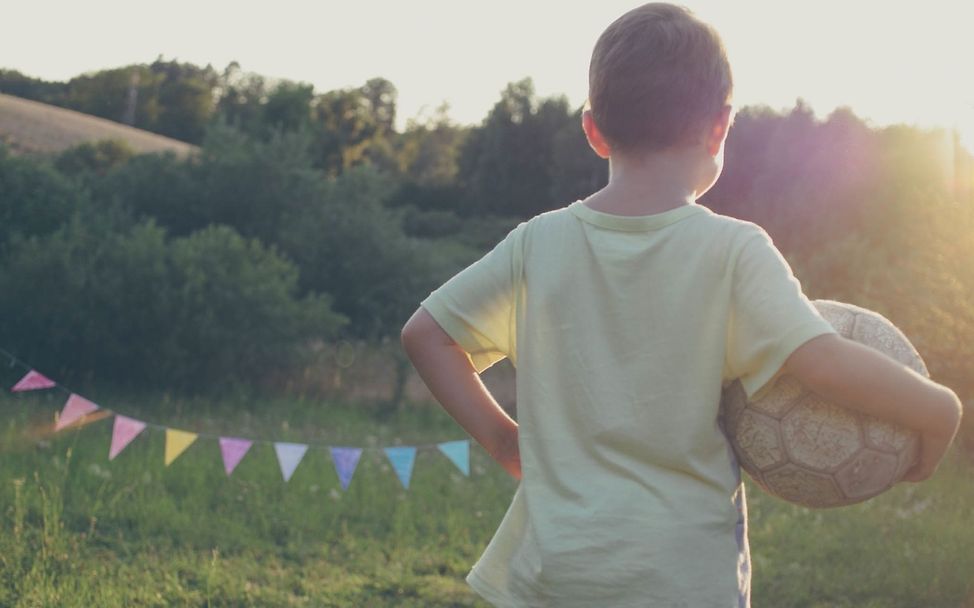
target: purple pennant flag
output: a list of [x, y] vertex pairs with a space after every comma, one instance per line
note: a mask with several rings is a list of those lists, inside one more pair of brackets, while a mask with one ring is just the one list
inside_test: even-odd
[[116, 415], [114, 423], [109, 459], [112, 460], [146, 427], [146, 423], [120, 415]]
[[308, 445], [282, 442], [275, 442], [274, 446], [279, 462], [283, 478], [287, 483], [308, 449]]
[[338, 447], [332, 447], [330, 451], [343, 490], [347, 490], [359, 460], [362, 452], [362, 448]]
[[90, 401], [78, 395], [71, 393], [55, 425], [55, 431], [59, 431], [67, 426], [89, 414], [99, 409], [97, 405]]
[[250, 448], [253, 442], [250, 440], [235, 438], [228, 438], [220, 437], [219, 443], [226, 473], [229, 476]]
[[34, 370], [30, 370], [26, 375], [11, 388], [11, 392], [18, 392], [36, 390], [56, 387], [56, 383]]
[[416, 453], [416, 447], [389, 447], [384, 450], [404, 488], [408, 489]]

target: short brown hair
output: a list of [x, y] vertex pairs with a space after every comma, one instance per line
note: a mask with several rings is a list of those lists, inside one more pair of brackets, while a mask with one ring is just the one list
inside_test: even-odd
[[613, 149], [629, 153], [656, 151], [692, 141], [700, 135], [731, 97], [733, 87], [731, 70], [723, 43], [713, 27], [699, 20], [688, 8], [665, 3], [649, 3], [629, 11], [610, 24], [597, 41], [592, 56], [589, 74], [589, 99], [595, 124]]

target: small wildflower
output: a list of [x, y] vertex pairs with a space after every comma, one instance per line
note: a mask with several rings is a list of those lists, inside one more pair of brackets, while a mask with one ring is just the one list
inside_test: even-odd
[[90, 463], [87, 468], [88, 472], [94, 476], [103, 479], [107, 479], [111, 478], [111, 472], [103, 467], [96, 463]]

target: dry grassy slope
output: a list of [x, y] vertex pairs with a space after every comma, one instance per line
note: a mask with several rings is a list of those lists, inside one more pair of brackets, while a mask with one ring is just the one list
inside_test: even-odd
[[109, 139], [125, 140], [137, 153], [172, 151], [181, 156], [190, 154], [198, 148], [193, 145], [118, 123], [78, 112], [0, 93], [0, 139], [13, 153], [56, 153], [80, 143]]

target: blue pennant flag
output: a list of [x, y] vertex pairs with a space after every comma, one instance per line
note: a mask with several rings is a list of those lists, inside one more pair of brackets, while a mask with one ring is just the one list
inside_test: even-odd
[[385, 452], [404, 488], [408, 489], [416, 453], [416, 447], [391, 447], [383, 449]]
[[332, 447], [330, 450], [332, 457], [342, 488], [346, 491], [359, 461], [362, 452], [362, 448], [340, 447]]
[[458, 440], [438, 444], [438, 448], [444, 455], [450, 459], [465, 476], [469, 476], [470, 471], [469, 464], [469, 440]]

